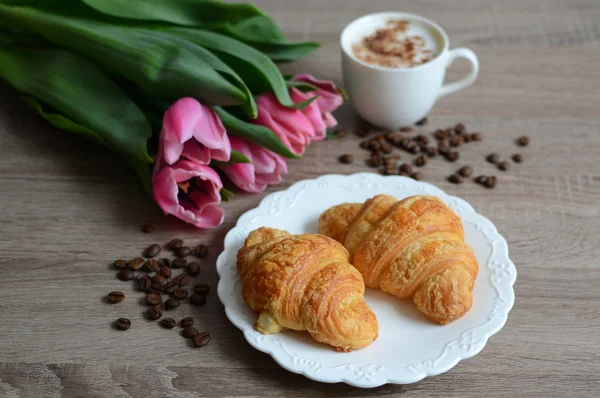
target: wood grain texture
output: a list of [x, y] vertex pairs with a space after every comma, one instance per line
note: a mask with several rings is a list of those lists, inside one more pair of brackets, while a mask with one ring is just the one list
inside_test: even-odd
[[[149, 244], [180, 236], [190, 243], [204, 242], [211, 248], [198, 278], [216, 288], [218, 278], [213, 264], [222, 247], [223, 237], [242, 213], [255, 206], [268, 193], [283, 189], [296, 181], [329, 173], [347, 174], [367, 170], [357, 136], [311, 145], [303, 159], [290, 161], [290, 173], [280, 185], [258, 195], [237, 195], [226, 207], [226, 222], [217, 229], [202, 232], [163, 215], [137, 183], [135, 175], [115, 156], [76, 137], [51, 128], [24, 105], [14, 90], [0, 84], [0, 383], [1, 397], [32, 397], [369, 396], [402, 395], [406, 397], [593, 396], [600, 387], [600, 243], [600, 67], [600, 3], [595, 0], [469, 0], [458, 2], [405, 0], [401, 10], [422, 14], [439, 22], [449, 33], [452, 46], [468, 46], [480, 56], [481, 74], [473, 86], [438, 102], [424, 131], [464, 122], [470, 130], [484, 132], [485, 141], [465, 146], [456, 165], [434, 159], [422, 170], [428, 181], [471, 202], [477, 210], [491, 219], [508, 240], [511, 256], [519, 271], [515, 306], [504, 329], [476, 357], [462, 362], [448, 373], [406, 386], [388, 385], [365, 391], [341, 384], [324, 385], [283, 370], [270, 357], [251, 348], [227, 318], [213, 290], [205, 307], [183, 306], [174, 311], [174, 318], [190, 315], [214, 337], [208, 346], [195, 350], [173, 330], [165, 330], [141, 317], [140, 294], [127, 284], [116, 280], [108, 264], [116, 258], [132, 258]], [[368, 12], [399, 9], [397, 0], [317, 0], [291, 1], [261, 0], [254, 3], [274, 16], [290, 38], [323, 41], [323, 47], [304, 61], [283, 67], [288, 72], [304, 71], [340, 82], [338, 36], [345, 23]], [[470, 182], [456, 187], [444, 179], [463, 164], [472, 164], [476, 173], [500, 175], [497, 189], [488, 191]], [[484, 161], [485, 154], [494, 151], [506, 157], [518, 151], [525, 155], [525, 162], [502, 174]], [[336, 114], [343, 125], [353, 128], [358, 122], [348, 103]], [[126, 301], [111, 307], [101, 299], [113, 289], [124, 290]], [[134, 326], [126, 333], [111, 329], [111, 322], [122, 315], [131, 318]], [[522, 150], [512, 140], [522, 134], [530, 135], [533, 144]], [[355, 163], [341, 166], [335, 158], [344, 152], [355, 155]], [[467, 66], [459, 64], [450, 69], [448, 80], [459, 78]], [[157, 230], [149, 236], [138, 231], [143, 223], [153, 223]]]

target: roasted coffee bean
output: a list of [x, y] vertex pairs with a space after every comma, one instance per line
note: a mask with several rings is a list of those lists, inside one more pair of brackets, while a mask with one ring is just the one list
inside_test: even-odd
[[171, 329], [175, 327], [177, 323], [175, 319], [171, 318], [163, 318], [159, 323], [162, 327], [167, 329]]
[[186, 327], [182, 330], [182, 336], [189, 339], [193, 338], [199, 332], [194, 327], [190, 326]]
[[375, 155], [376, 154], [372, 154], [370, 158], [369, 163], [372, 167], [379, 167], [383, 164], [381, 156]]
[[476, 183], [481, 184], [485, 184], [488, 178], [487, 176], [483, 175], [478, 175], [474, 180]]
[[163, 309], [159, 306], [154, 306], [147, 309], [147, 315], [148, 319], [153, 320], [157, 320], [161, 318], [163, 314]]
[[457, 161], [459, 157], [459, 153], [455, 151], [450, 151], [444, 155], [446, 159], [447, 160], [451, 162]]
[[450, 147], [450, 141], [448, 138], [444, 138], [438, 142], [438, 149], [446, 148], [449, 149]]
[[407, 163], [403, 163], [399, 168], [400, 173], [404, 175], [410, 175], [412, 172], [412, 167]]
[[381, 149], [381, 144], [379, 141], [375, 140], [370, 140], [369, 145], [369, 149], [372, 151], [376, 151]]
[[161, 288], [164, 287], [165, 283], [167, 282], [165, 278], [166, 277], [164, 277], [160, 275], [156, 275], [152, 277], [152, 282], [153, 286], [155, 284], [160, 286]]
[[522, 136], [517, 139], [517, 144], [520, 146], [525, 146], [529, 145], [530, 140], [529, 137], [525, 136]]
[[178, 286], [176, 282], [178, 281], [174, 280], [175, 284], [171, 285], [165, 285], [164, 289], [164, 293], [170, 294], [174, 293]]
[[464, 143], [469, 143], [470, 141], [470, 136], [469, 134], [465, 132], [466, 133], [462, 133], [461, 136], [463, 139]]
[[177, 280], [179, 286], [184, 286], [188, 284], [189, 282], [189, 277], [185, 274], [181, 273], [183, 274], [179, 274], [176, 280]]
[[446, 131], [441, 129], [437, 129], [433, 134], [436, 139], [440, 140], [447, 139], [448, 137], [448, 135]]
[[393, 150], [393, 146], [387, 143], [383, 143], [381, 148], [382, 152], [386, 154], [388, 154], [392, 152]]
[[180, 326], [184, 328], [192, 326], [194, 322], [193, 318], [189, 317], [186, 317], [180, 321]]
[[127, 268], [128, 265], [126, 261], [124, 260], [116, 260], [113, 264], [114, 268], [119, 269], [119, 270]]
[[463, 177], [470, 177], [473, 171], [473, 169], [471, 166], [467, 165], [465, 166], [464, 166], [458, 170], [458, 174]]
[[503, 171], [505, 171], [509, 169], [510, 167], [510, 163], [507, 161], [503, 161], [499, 163], [498, 164], [498, 168]]
[[353, 156], [349, 154], [343, 154], [345, 155], [341, 155], [338, 159], [339, 162], [343, 164], [349, 164], [353, 162]]
[[470, 134], [470, 140], [473, 141], [481, 141], [483, 140], [483, 136], [482, 133], [476, 132]]
[[425, 152], [429, 158], [434, 157], [438, 154], [438, 150], [436, 147], [428, 146], [430, 147], [426, 147]]
[[346, 136], [347, 134], [347, 129], [345, 128], [339, 128], [335, 130], [334, 133], [338, 138], [342, 138]]
[[463, 182], [463, 178], [459, 175], [457, 174], [455, 174], [448, 177], [448, 181], [455, 184], [459, 184]]
[[146, 224], [141, 227], [141, 231], [144, 233], [152, 233], [154, 230], [154, 226], [149, 224]]
[[422, 180], [423, 176], [424, 175], [420, 172], [415, 172], [410, 175], [410, 177], [417, 181]]
[[173, 292], [173, 297], [177, 299], [178, 300], [183, 300], [187, 298], [188, 296], [188, 291], [185, 289], [181, 288], [176, 290]]
[[486, 158], [486, 159], [489, 163], [496, 164], [500, 162], [500, 158], [498, 154], [494, 153], [490, 153]]
[[147, 305], [153, 306], [160, 305], [162, 302], [162, 298], [160, 294], [154, 293], [147, 293], [145, 297], [145, 301]]
[[159, 275], [167, 279], [171, 277], [172, 276], [172, 272], [170, 267], [164, 266], [162, 267], [161, 267], [159, 271]]
[[194, 255], [197, 257], [202, 258], [207, 256], [208, 252], [208, 246], [207, 246], [203, 244], [200, 244], [196, 246], [194, 250]]
[[429, 144], [430, 140], [428, 139], [430, 138], [425, 135], [421, 134], [416, 137], [415, 138], [416, 142], [420, 144], [424, 144], [425, 146]]
[[415, 159], [415, 165], [419, 167], [425, 166], [427, 163], [428, 159], [427, 155], [422, 154]]
[[186, 266], [187, 264], [187, 260], [183, 258], [176, 258], [170, 263], [172, 264], [172, 268], [182, 268]]
[[109, 303], [117, 303], [123, 301], [125, 297], [124, 293], [120, 291], [112, 291], [107, 295], [107, 299]]
[[512, 155], [512, 160], [516, 163], [522, 163], [524, 159], [522, 155], [520, 154], [516, 154]]
[[206, 303], [206, 296], [204, 295], [193, 293], [189, 298], [189, 300], [190, 304], [195, 305], [205, 305]]
[[122, 280], [123, 281], [129, 281], [133, 279], [134, 275], [133, 271], [129, 269], [121, 269], [117, 274], [118, 279]]
[[413, 145], [411, 145], [407, 148], [408, 152], [412, 154], [416, 154], [420, 152], [420, 147], [416, 144], [413, 143]]
[[200, 332], [193, 336], [193, 343], [194, 347], [198, 348], [204, 346], [210, 342], [211, 338], [208, 332]]
[[209, 285], [205, 283], [200, 282], [196, 284], [193, 289], [195, 294], [205, 294], [209, 292], [210, 288], [210, 286]]
[[189, 247], [187, 246], [183, 246], [175, 250], [175, 253], [177, 257], [182, 258], [189, 256], [191, 253], [191, 251]]
[[405, 133], [408, 132], [412, 132], [413, 130], [413, 128], [409, 126], [405, 126], [405, 127], [400, 128], [400, 131]]
[[458, 123], [460, 124], [455, 125], [454, 130], [457, 133], [461, 133], [465, 131], [466, 131], [466, 127], [462, 123]]
[[398, 172], [396, 167], [392, 165], [388, 165], [390, 166], [386, 166], [383, 170], [383, 174], [386, 175], [398, 175]]
[[428, 122], [428, 121], [427, 117], [423, 117], [423, 118], [416, 122], [415, 124], [418, 126], [422, 126], [427, 124]]
[[145, 272], [157, 272], [160, 270], [160, 266], [158, 261], [154, 259], [150, 259], [146, 261], [143, 268]]
[[180, 306], [180, 304], [178, 300], [174, 298], [168, 298], [165, 302], [164, 306], [166, 310], [170, 310], [176, 308]]
[[383, 159], [383, 163], [386, 167], [391, 166], [395, 167], [397, 166], [397, 162], [396, 160], [389, 157], [384, 157]]
[[464, 142], [464, 140], [462, 136], [460, 135], [454, 135], [450, 140], [450, 145], [453, 147], [457, 147], [463, 144]]
[[187, 266], [187, 273], [192, 276], [195, 276], [199, 274], [200, 272], [200, 264], [197, 262], [190, 262]]
[[487, 188], [493, 188], [495, 187], [497, 182], [497, 178], [494, 176], [489, 176], [484, 184]]
[[365, 149], [369, 149], [370, 140], [362, 140], [359, 145], [360, 148]]
[[128, 264], [130, 268], [134, 270], [138, 270], [142, 268], [145, 263], [145, 260], [142, 258], [138, 257], [131, 260], [130, 260]]
[[172, 239], [167, 245], [168, 248], [172, 250], [177, 249], [183, 246], [183, 240], [181, 239], [175, 238], [177, 239]]
[[119, 330], [128, 330], [131, 326], [131, 322], [129, 319], [125, 318], [118, 318], [115, 323], [115, 327]]
[[162, 287], [155, 284], [152, 284], [150, 288], [148, 290], [149, 293], [152, 293], [163, 294], [163, 289]]
[[148, 290], [151, 286], [151, 279], [149, 276], [145, 275], [143, 277], [139, 278], [137, 282], [138, 284], [138, 289], [141, 291], [148, 291]]
[[165, 283], [163, 287], [166, 289], [170, 288], [171, 287], [176, 287], [178, 286], [178, 282], [177, 277], [175, 278], [170, 280]]
[[161, 249], [160, 245], [156, 244], [152, 244], [146, 249], [145, 253], [145, 257], [150, 258], [156, 257], [161, 251]]

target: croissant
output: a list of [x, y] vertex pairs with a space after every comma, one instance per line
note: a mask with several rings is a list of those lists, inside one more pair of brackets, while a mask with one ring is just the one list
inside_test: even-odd
[[362, 204], [346, 203], [330, 208], [320, 216], [319, 224], [320, 232], [342, 243], [350, 253], [350, 262], [360, 271], [368, 287], [380, 289], [401, 299], [412, 299], [418, 310], [434, 322], [446, 324], [463, 316], [472, 307], [472, 291], [478, 270], [478, 264], [471, 248], [464, 241], [464, 232], [459, 217], [438, 198], [430, 196], [413, 196], [400, 201], [389, 195], [378, 195]]
[[348, 252], [341, 244], [326, 236], [315, 234], [292, 235], [286, 231], [263, 227], [251, 232], [237, 255], [237, 266], [242, 282], [242, 295], [247, 304], [259, 314], [254, 329], [263, 334], [277, 333], [285, 329], [308, 331], [315, 340], [334, 346], [338, 351], [349, 351], [367, 346], [378, 337], [378, 325], [376, 317], [364, 300], [365, 285], [362, 276], [348, 261]]

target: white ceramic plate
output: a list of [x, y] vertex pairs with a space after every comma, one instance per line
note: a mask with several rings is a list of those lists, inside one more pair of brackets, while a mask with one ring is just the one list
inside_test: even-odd
[[[505, 240], [490, 221], [479, 214], [464, 200], [448, 195], [433, 185], [398, 176], [384, 177], [369, 173], [361, 173], [348, 176], [328, 175], [312, 180], [300, 181], [284, 191], [273, 193], [264, 198], [258, 207], [244, 213], [225, 238], [224, 251], [218, 258], [217, 269], [220, 276], [218, 294], [232, 323], [242, 330], [247, 341], [255, 348], [269, 354], [285, 369], [322, 382], [343, 382], [360, 387], [374, 387], [389, 383], [406, 384], [448, 371], [462, 359], [472, 357], [481, 351], [489, 338], [503, 327], [514, 301], [513, 285], [516, 279], [516, 270], [508, 255], [508, 248]], [[245, 303], [241, 296], [241, 285], [236, 266], [236, 254], [250, 231], [262, 226], [284, 229], [292, 233], [318, 233], [318, 216], [331, 206], [346, 202], [361, 202], [380, 193], [390, 194], [400, 199], [417, 194], [438, 196], [462, 218], [466, 240], [474, 249], [480, 268], [475, 284], [473, 307], [464, 317], [447, 325], [436, 325], [424, 318], [410, 301], [402, 301], [379, 291], [368, 289], [364, 297], [378, 317], [380, 330], [378, 339], [368, 347], [348, 353], [338, 352], [326, 345], [315, 342], [307, 333], [291, 331], [270, 335], [261, 335], [252, 328], [257, 316]]]

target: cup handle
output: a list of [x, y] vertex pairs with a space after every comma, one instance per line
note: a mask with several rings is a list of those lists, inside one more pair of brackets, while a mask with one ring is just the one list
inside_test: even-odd
[[471, 71], [466, 77], [458, 81], [449, 84], [443, 85], [439, 94], [438, 98], [455, 92], [470, 86], [476, 79], [479, 71], [479, 64], [478, 59], [474, 52], [467, 48], [458, 48], [449, 51], [446, 68], [450, 66], [456, 58], [464, 58], [471, 62]]

